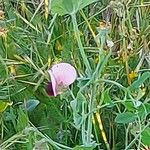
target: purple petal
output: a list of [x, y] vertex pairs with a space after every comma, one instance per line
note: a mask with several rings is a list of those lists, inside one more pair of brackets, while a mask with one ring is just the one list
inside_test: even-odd
[[68, 86], [74, 82], [77, 76], [77, 74], [75, 68], [71, 65], [67, 63], [61, 63], [57, 64], [53, 66], [52, 65], [51, 71], [54, 76], [55, 79], [58, 85], [61, 84], [65, 85], [63, 86]]
[[53, 91], [53, 96], [57, 96], [57, 89], [56, 91], [57, 84], [56, 80], [51, 70], [48, 70], [49, 75], [50, 73], [51, 81], [51, 87]]
[[54, 96], [54, 92], [52, 86], [52, 82], [48, 82], [48, 83], [46, 87], [46, 91], [49, 96]]

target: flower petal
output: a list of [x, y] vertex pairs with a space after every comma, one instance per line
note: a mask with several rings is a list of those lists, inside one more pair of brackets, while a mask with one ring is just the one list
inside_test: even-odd
[[67, 63], [61, 63], [57, 64], [53, 66], [52, 65], [51, 71], [54, 76], [55, 79], [58, 85], [61, 84], [65, 85], [63, 86], [68, 86], [74, 82], [77, 76], [77, 74], [75, 68], [71, 65]]
[[51, 96], [57, 96], [57, 91], [56, 86], [57, 88], [57, 83], [55, 78], [51, 70], [48, 70], [48, 72], [51, 78], [51, 88], [49, 84], [49, 86], [52, 90], [53, 91], [53, 95]]
[[54, 94], [52, 86], [52, 82], [48, 82], [47, 86], [46, 87], [46, 91], [49, 96], [54, 96]]

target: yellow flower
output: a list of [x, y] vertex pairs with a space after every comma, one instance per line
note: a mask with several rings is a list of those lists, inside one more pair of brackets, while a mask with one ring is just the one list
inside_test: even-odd
[[138, 76], [137, 72], [133, 71], [131, 71], [128, 76], [129, 76], [129, 77], [131, 81]]

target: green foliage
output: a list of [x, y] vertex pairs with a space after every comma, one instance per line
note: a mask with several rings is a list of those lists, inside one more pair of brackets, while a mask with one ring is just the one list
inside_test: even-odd
[[34, 110], [40, 102], [37, 100], [33, 99], [29, 99], [26, 103], [25, 101], [25, 104], [22, 106], [24, 110], [26, 110], [30, 112]]
[[116, 118], [115, 119], [116, 122], [119, 123], [124, 123], [122, 124], [134, 122], [137, 118], [137, 115], [133, 113], [129, 112], [126, 112], [118, 114]]
[[73, 0], [52, 0], [52, 7], [51, 5], [52, 9], [52, 12], [55, 13], [60, 14], [58, 15], [63, 15], [67, 14], [78, 13], [76, 12], [82, 9], [92, 3], [96, 2], [98, 0], [77, 0], [79, 1]]
[[109, 89], [106, 89], [102, 94], [102, 98], [105, 104], [106, 103], [110, 103], [108, 104], [112, 103], [109, 93]]
[[[80, 112], [82, 111], [82, 107], [84, 106], [84, 103], [86, 103], [86, 99], [82, 93], [80, 92], [78, 92], [77, 97], [77, 98], [70, 102], [70, 106], [72, 107], [73, 112], [73, 116], [74, 124], [77, 129], [80, 129], [82, 123], [84, 119], [85, 118], [84, 113]], [[82, 113], [82, 117], [81, 115]]]
[[7, 107], [12, 105], [12, 103], [3, 101], [1, 99], [0, 104], [0, 113], [4, 112]]
[[150, 140], [149, 142], [150, 134], [150, 128], [146, 128], [142, 133], [141, 135], [142, 137], [142, 141], [144, 145], [150, 146]]
[[17, 111], [18, 117], [17, 121], [16, 128], [17, 131], [21, 131], [26, 127], [28, 126], [28, 118], [26, 114], [25, 115], [25, 111], [24, 113], [22, 109], [18, 109]]
[[134, 90], [138, 89], [140, 85], [142, 85], [145, 81], [146, 80], [149, 78], [150, 78], [150, 72], [146, 72], [142, 74], [140, 78], [139, 76], [139, 79], [133, 82], [131, 86], [129, 88], [131, 91]]

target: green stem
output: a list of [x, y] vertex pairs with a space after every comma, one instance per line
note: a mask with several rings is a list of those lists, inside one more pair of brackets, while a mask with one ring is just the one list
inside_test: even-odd
[[[83, 145], [86, 145], [86, 137], [85, 133], [86, 133], [85, 129], [86, 125], [86, 118], [84, 118], [82, 125], [82, 141]], [[85, 103], [83, 101], [82, 106], [82, 117], [85, 113]]]
[[[91, 89], [92, 89], [91, 93], [91, 97], [89, 102], [89, 106], [88, 109], [90, 113], [94, 108], [94, 106], [96, 91], [96, 85], [93, 85]], [[87, 143], [90, 143], [91, 141], [92, 127], [92, 115], [94, 114], [90, 114], [88, 117], [88, 121], [87, 134]]]
[[[140, 150], [141, 142], [141, 135], [140, 133], [138, 143], [137, 150]], [[142, 129], [141, 123], [142, 124], [139, 116], [138, 115], [138, 120], [140, 132]]]
[[127, 127], [126, 131], [126, 135], [125, 144], [125, 148], [128, 144], [128, 134], [130, 126], [130, 123]]
[[[99, 143], [100, 143], [98, 133], [96, 126], [96, 120], [93, 114], [93, 125], [95, 136], [96, 142]], [[100, 149], [100, 145], [97, 145], [98, 150]]]
[[80, 34], [78, 27], [76, 18], [76, 14], [71, 14], [73, 24], [74, 32], [75, 32], [75, 36], [77, 39], [78, 46], [81, 54], [82, 58], [87, 70], [89, 76], [90, 74], [91, 76], [92, 71], [91, 67], [87, 58], [86, 54], [85, 54], [83, 46], [81, 41]]

